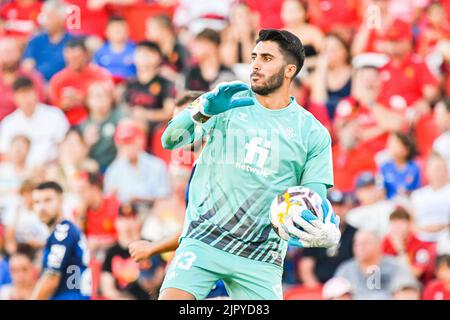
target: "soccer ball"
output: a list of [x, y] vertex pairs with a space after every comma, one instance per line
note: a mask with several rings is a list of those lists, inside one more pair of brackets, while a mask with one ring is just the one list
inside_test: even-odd
[[270, 209], [270, 221], [275, 232], [284, 240], [289, 240], [290, 237], [286, 231], [287, 227], [294, 225], [301, 230], [304, 230], [293, 221], [294, 216], [300, 216], [303, 210], [307, 209], [317, 216], [319, 220], [323, 221], [322, 198], [317, 193], [310, 189], [302, 186], [295, 186], [289, 188], [282, 193], [276, 196], [272, 202]]

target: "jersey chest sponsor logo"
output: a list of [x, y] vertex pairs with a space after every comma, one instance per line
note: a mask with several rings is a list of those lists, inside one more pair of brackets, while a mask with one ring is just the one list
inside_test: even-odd
[[261, 137], [253, 137], [249, 142], [245, 144], [245, 156], [242, 162], [237, 162], [235, 165], [236, 168], [245, 171], [264, 177], [267, 177], [277, 171], [267, 168], [267, 164], [269, 156], [272, 146], [272, 141], [267, 140]]

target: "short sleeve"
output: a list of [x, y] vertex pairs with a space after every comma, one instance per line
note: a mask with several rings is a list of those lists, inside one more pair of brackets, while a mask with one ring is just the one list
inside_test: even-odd
[[303, 171], [300, 184], [304, 185], [308, 183], [323, 183], [329, 188], [333, 186], [333, 166], [332, 162], [331, 139], [330, 135], [326, 129], [322, 127], [315, 132], [313, 130], [309, 135], [308, 148], [306, 162]]

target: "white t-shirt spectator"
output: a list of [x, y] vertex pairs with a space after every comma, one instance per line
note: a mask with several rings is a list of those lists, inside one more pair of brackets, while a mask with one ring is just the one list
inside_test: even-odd
[[394, 211], [395, 207], [395, 203], [391, 201], [383, 200], [370, 205], [361, 206], [350, 210], [346, 216], [346, 222], [356, 228], [361, 230], [365, 230], [374, 232], [380, 236], [384, 236], [388, 232], [389, 224], [389, 218], [390, 214]]
[[22, 110], [18, 109], [11, 114], [4, 118], [0, 126], [0, 152], [4, 154], [7, 152], [13, 138], [18, 135], [22, 135], [26, 136], [30, 139], [31, 143], [30, 149], [27, 160], [27, 165], [33, 166], [42, 165], [49, 161], [56, 159], [57, 155], [57, 145], [63, 140], [64, 136], [69, 128], [69, 124], [63, 112], [57, 108], [42, 104], [38, 104], [32, 116], [27, 118]]
[[3, 217], [3, 222], [5, 227], [14, 228], [16, 240], [19, 243], [30, 243], [28, 242], [40, 243], [44, 246], [49, 235], [48, 227], [42, 222], [40, 220], [36, 213], [27, 209], [23, 204], [20, 197], [18, 196], [11, 199]]
[[346, 279], [350, 282], [352, 289], [354, 300], [387, 300], [392, 299], [392, 288], [396, 281], [401, 277], [414, 279], [410, 271], [396, 258], [388, 256], [383, 256], [378, 266], [371, 266], [369, 271], [368, 269], [366, 274], [361, 270], [361, 266], [355, 258], [349, 259], [341, 264], [336, 271], [335, 277], [341, 277]]
[[145, 199], [151, 199], [169, 196], [169, 185], [166, 164], [160, 159], [145, 152], [141, 152], [138, 157], [137, 166], [133, 166], [128, 159], [119, 156], [108, 168], [105, 174], [104, 185], [105, 193], [109, 194], [115, 192], [122, 203], [129, 202], [134, 198]]
[[433, 150], [438, 153], [447, 161], [449, 171], [450, 173], [450, 131], [448, 131], [443, 133], [437, 138], [436, 138], [433, 144]]
[[[450, 184], [449, 184], [439, 190], [434, 190], [429, 186], [418, 189], [411, 194], [411, 199], [416, 225], [419, 227], [423, 227], [432, 225], [449, 224], [450, 222]], [[434, 242], [436, 241], [445, 234], [449, 232], [449, 227], [439, 232], [428, 232], [418, 231], [418, 238], [423, 241]]]

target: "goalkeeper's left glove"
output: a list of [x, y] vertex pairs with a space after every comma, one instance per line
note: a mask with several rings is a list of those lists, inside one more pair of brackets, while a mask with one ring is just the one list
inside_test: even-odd
[[322, 208], [324, 217], [323, 221], [320, 221], [317, 216], [310, 211], [306, 209], [301, 212], [301, 215], [294, 216], [293, 221], [304, 230], [301, 230], [294, 225], [287, 227], [286, 231], [290, 235], [289, 244], [294, 246], [307, 248], [312, 247], [319, 247], [328, 248], [337, 245], [339, 242], [341, 235], [339, 228], [340, 218], [334, 214], [332, 207], [329, 201], [326, 199], [322, 203]]

